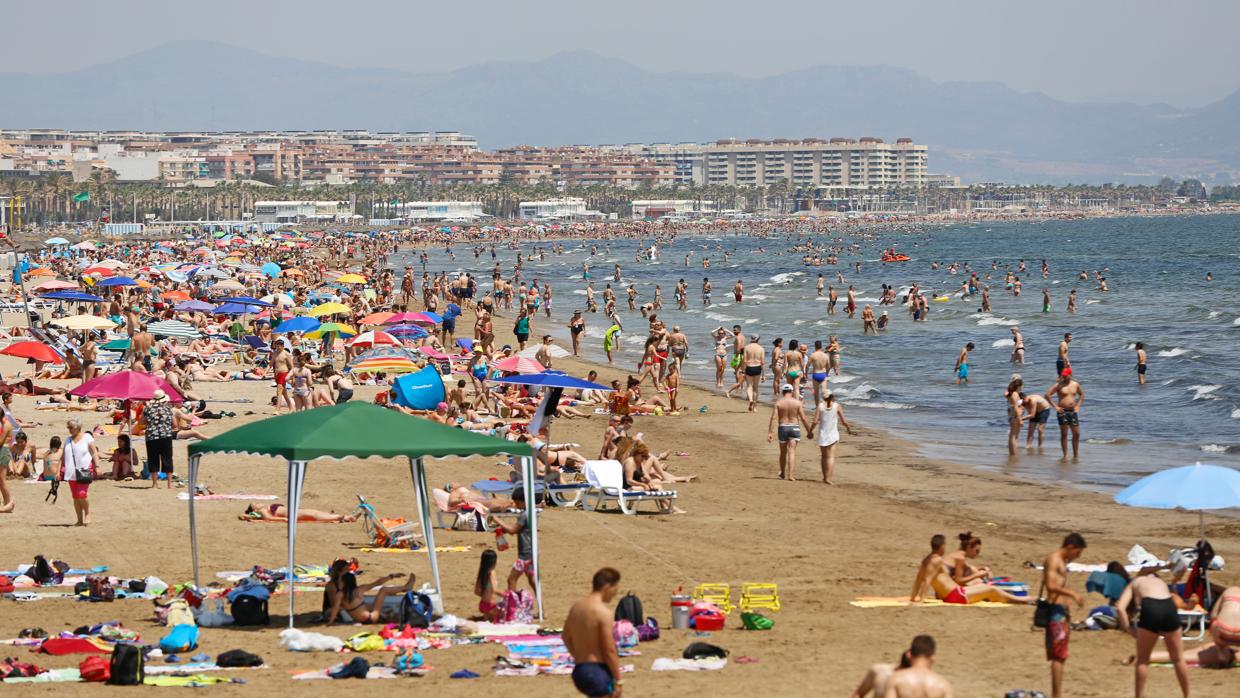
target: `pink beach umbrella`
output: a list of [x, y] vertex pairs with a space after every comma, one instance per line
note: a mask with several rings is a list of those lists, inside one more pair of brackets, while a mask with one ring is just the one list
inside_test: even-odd
[[503, 359], [493, 364], [494, 368], [501, 371], [509, 373], [530, 374], [541, 373], [546, 370], [543, 366], [534, 359], [519, 355], [516, 355]]
[[379, 331], [369, 331], [360, 334], [348, 342], [348, 346], [353, 347], [370, 348], [380, 346], [401, 346], [401, 341], [387, 332]]
[[155, 390], [162, 390], [172, 402], [182, 402], [183, 398], [178, 390], [166, 381], [150, 374], [127, 370], [96, 377], [69, 391], [70, 395], [100, 399], [114, 399], [151, 400]]

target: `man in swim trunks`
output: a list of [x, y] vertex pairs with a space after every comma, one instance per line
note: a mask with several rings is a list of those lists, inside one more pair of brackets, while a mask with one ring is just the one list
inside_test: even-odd
[[1035, 431], [1037, 435], [1038, 448], [1042, 449], [1045, 429], [1050, 415], [1054, 410], [1050, 402], [1042, 394], [1029, 394], [1024, 397], [1024, 407], [1029, 420], [1026, 441], [1026, 448], [1031, 448]]
[[[1140, 698], [1145, 694], [1145, 687], [1148, 677], [1151, 653], [1159, 638], [1163, 639], [1173, 664], [1183, 697], [1189, 696], [1189, 680], [1187, 664], [1183, 652], [1179, 608], [1166, 583], [1157, 576], [1137, 576], [1131, 581], [1115, 604], [1120, 631], [1133, 635], [1136, 640], [1135, 676], [1136, 682], [1135, 695]], [[1139, 611], [1139, 617], [1134, 628], [1127, 609], [1134, 605]]]
[[738, 279], [736, 283], [733, 288], [734, 299], [737, 304], [743, 303], [743, 286], [742, 281]]
[[1017, 597], [999, 588], [986, 583], [976, 582], [965, 585], [958, 584], [952, 576], [952, 571], [945, 562], [945, 536], [936, 533], [930, 540], [931, 551], [921, 562], [909, 599], [911, 603], [921, 603], [932, 590], [936, 598], [947, 604], [965, 605], [982, 601], [1003, 602], [1017, 604], [1031, 604], [1035, 600], [1027, 597]]
[[1048, 555], [1044, 562], [1043, 586], [1045, 590], [1046, 600], [1051, 606], [1045, 633], [1045, 644], [1047, 660], [1051, 663], [1052, 698], [1061, 698], [1064, 666], [1067, 660], [1070, 634], [1070, 614], [1064, 601], [1074, 600], [1079, 608], [1083, 606], [1084, 600], [1080, 594], [1067, 588], [1067, 564], [1077, 559], [1086, 547], [1085, 539], [1077, 533], [1071, 533], [1065, 537], [1060, 548]]
[[935, 661], [936, 645], [934, 639], [928, 635], [918, 635], [913, 640], [910, 647], [901, 658], [901, 664], [891, 675], [886, 684], [884, 696], [917, 696], [921, 698], [951, 698], [953, 692], [951, 684], [942, 676], [933, 670]]
[[969, 341], [961, 351], [956, 362], [955, 371], [957, 374], [957, 385], [967, 384], [969, 376], [969, 364], [968, 366], [969, 353], [976, 347], [973, 343]]
[[623, 691], [618, 652], [613, 635], [613, 612], [606, 606], [615, 598], [621, 574], [613, 568], [605, 567], [594, 573], [591, 594], [573, 604], [564, 623], [562, 638], [575, 663], [572, 675], [573, 684], [583, 695], [595, 697], [607, 696], [619, 698]]
[[781, 397], [773, 404], [768, 433], [768, 443], [773, 442], [778, 435], [779, 453], [780, 479], [795, 480], [794, 472], [796, 463], [796, 447], [802, 436], [802, 424], [806, 431], [810, 431], [810, 424], [805, 414], [803, 402], [800, 397], [796, 395], [792, 385], [785, 383], [781, 388]]
[[828, 291], [827, 314], [830, 315], [835, 315], [835, 307], [838, 301], [838, 296], [833, 286], [828, 286]]
[[830, 370], [830, 357], [822, 348], [823, 340], [815, 340], [814, 351], [807, 357], [807, 367], [813, 382], [814, 405], [818, 404], [823, 386]]
[[764, 378], [766, 351], [759, 343], [759, 337], [755, 335], [749, 339], [737, 359], [738, 384], [727, 391], [726, 395], [730, 397], [731, 391], [737, 388], [742, 381], [744, 382], [748, 401], [748, 411], [752, 412], [756, 410], [759, 391], [758, 384]]
[[1143, 342], [1137, 342], [1135, 348], [1137, 359], [1137, 367], [1138, 381], [1141, 386], [1145, 385], [1146, 379], [1146, 367], [1147, 355]]
[[1072, 340], [1072, 333], [1065, 333], [1063, 341], [1059, 344], [1058, 351], [1058, 357], [1056, 363], [1056, 369], [1057, 375], [1062, 375], [1064, 369], [1071, 366], [1069, 355], [1069, 346]]
[[1046, 392], [1044, 396], [1049, 402], [1054, 397], [1060, 433], [1061, 449], [1066, 462], [1068, 450], [1068, 433], [1072, 435], [1073, 459], [1079, 459], [1079, 444], [1080, 440], [1079, 417], [1085, 394], [1081, 385], [1073, 379], [1072, 367], [1066, 367], [1061, 374], [1059, 381]]
[[291, 411], [293, 407], [293, 402], [286, 387], [288, 376], [293, 366], [292, 358], [286, 349], [282, 339], [273, 342], [271, 346], [271, 367], [275, 373], [276, 393], [276, 407], [278, 411], [282, 405], [286, 405]]

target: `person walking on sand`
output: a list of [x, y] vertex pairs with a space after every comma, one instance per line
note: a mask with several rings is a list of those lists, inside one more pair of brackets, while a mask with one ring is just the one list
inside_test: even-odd
[[1146, 382], [1147, 362], [1147, 355], [1143, 342], [1137, 342], [1135, 346], [1137, 365], [1138, 382], [1140, 386], [1144, 386]]
[[[1129, 583], [1115, 605], [1120, 630], [1133, 635], [1136, 641], [1135, 676], [1135, 697], [1142, 698], [1145, 692], [1152, 652], [1159, 638], [1163, 639], [1171, 662], [1174, 666], [1182, 695], [1186, 698], [1189, 694], [1189, 677], [1183, 650], [1181, 634], [1182, 630], [1177, 606], [1166, 583], [1155, 576], [1138, 576]], [[1134, 628], [1127, 612], [1129, 605], [1135, 605], [1139, 612], [1139, 618]]]
[[7, 485], [8, 473], [12, 459], [12, 452], [8, 445], [13, 433], [13, 425], [6, 419], [0, 419], [0, 513], [12, 513], [14, 509], [14, 502]]
[[779, 445], [779, 457], [780, 479], [795, 481], [796, 447], [802, 436], [802, 425], [809, 431], [810, 424], [805, 414], [803, 402], [791, 384], [785, 383], [781, 388], [781, 397], [773, 403], [768, 433], [768, 443], [773, 442], [778, 435]]
[[1080, 427], [1079, 419], [1085, 393], [1079, 382], [1074, 380], [1071, 366], [1062, 371], [1059, 381], [1046, 392], [1044, 396], [1050, 402], [1053, 397], [1060, 433], [1060, 439], [1063, 458], [1066, 462], [1068, 455], [1068, 436], [1071, 432], [1073, 459], [1079, 459]]
[[1086, 547], [1086, 542], [1080, 534], [1075, 532], [1067, 535], [1058, 549], [1048, 555], [1044, 562], [1043, 586], [1046, 600], [1050, 605], [1045, 628], [1045, 644], [1046, 656], [1051, 666], [1052, 698], [1062, 698], [1064, 666], [1068, 658], [1070, 631], [1070, 613], [1065, 601], [1075, 601], [1078, 608], [1083, 606], [1084, 600], [1081, 595], [1067, 587], [1068, 574], [1067, 565], [1078, 558]]
[[621, 574], [613, 568], [603, 567], [593, 575], [591, 593], [572, 605], [563, 626], [562, 639], [574, 661], [572, 680], [578, 691], [585, 696], [620, 698], [623, 684], [618, 652], [613, 633], [613, 613], [608, 606], [617, 594]]
[[839, 426], [842, 425], [851, 436], [853, 432], [844, 415], [843, 406], [835, 400], [832, 390], [824, 389], [821, 398], [817, 403], [815, 414], [810, 431], [816, 435], [820, 453], [823, 483], [833, 485], [833, 476], [836, 458], [835, 453], [839, 440]]
[[967, 384], [969, 379], [969, 364], [968, 366], [969, 353], [975, 348], [973, 343], [969, 341], [961, 351], [958, 357], [954, 370], [957, 375], [956, 385]]
[[97, 449], [92, 436], [83, 430], [80, 420], [75, 418], [67, 421], [69, 436], [64, 447], [64, 456], [61, 479], [69, 484], [75, 512], [77, 519], [76, 526], [86, 526], [90, 523], [88, 494], [90, 485], [96, 476], [99, 457]]
[[739, 374], [737, 383], [725, 392], [725, 396], [731, 398], [731, 392], [744, 385], [748, 402], [747, 410], [751, 412], [756, 411], [759, 394], [759, 382], [763, 378], [765, 370], [765, 350], [761, 345], [759, 336], [753, 335], [738, 356], [740, 360], [738, 367]]
[[919, 635], [914, 638], [909, 649], [902, 656], [900, 665], [887, 680], [883, 698], [952, 698], [954, 695], [952, 685], [944, 677], [934, 671], [936, 644], [930, 635]]

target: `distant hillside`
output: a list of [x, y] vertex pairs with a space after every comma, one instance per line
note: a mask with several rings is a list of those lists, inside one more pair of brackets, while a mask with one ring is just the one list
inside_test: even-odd
[[352, 69], [273, 56], [212, 42], [179, 42], [73, 72], [50, 74], [0, 73], [0, 124], [9, 127], [177, 130], [356, 128], [399, 130], [458, 130], [478, 136], [484, 147], [629, 142], [707, 141], [725, 137], [909, 137], [931, 146], [931, 168], [978, 180], [1065, 182], [1131, 181], [1193, 176], [1210, 183], [1240, 179], [1240, 92], [1196, 110], [1157, 105], [1066, 103], [1038, 93], [1020, 93], [996, 83], [935, 82], [902, 68], [821, 66], [754, 80], [730, 74], [655, 73], [588, 52], [563, 53], [542, 61], [486, 63], [443, 73], [415, 73], [382, 69]]

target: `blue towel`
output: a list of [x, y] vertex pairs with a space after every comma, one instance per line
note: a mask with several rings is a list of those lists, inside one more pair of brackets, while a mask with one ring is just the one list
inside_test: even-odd
[[1115, 603], [1122, 594], [1128, 582], [1120, 575], [1103, 571], [1098, 571], [1090, 574], [1086, 582], [1086, 591], [1091, 592], [1096, 592], [1107, 598], [1111, 603]]

